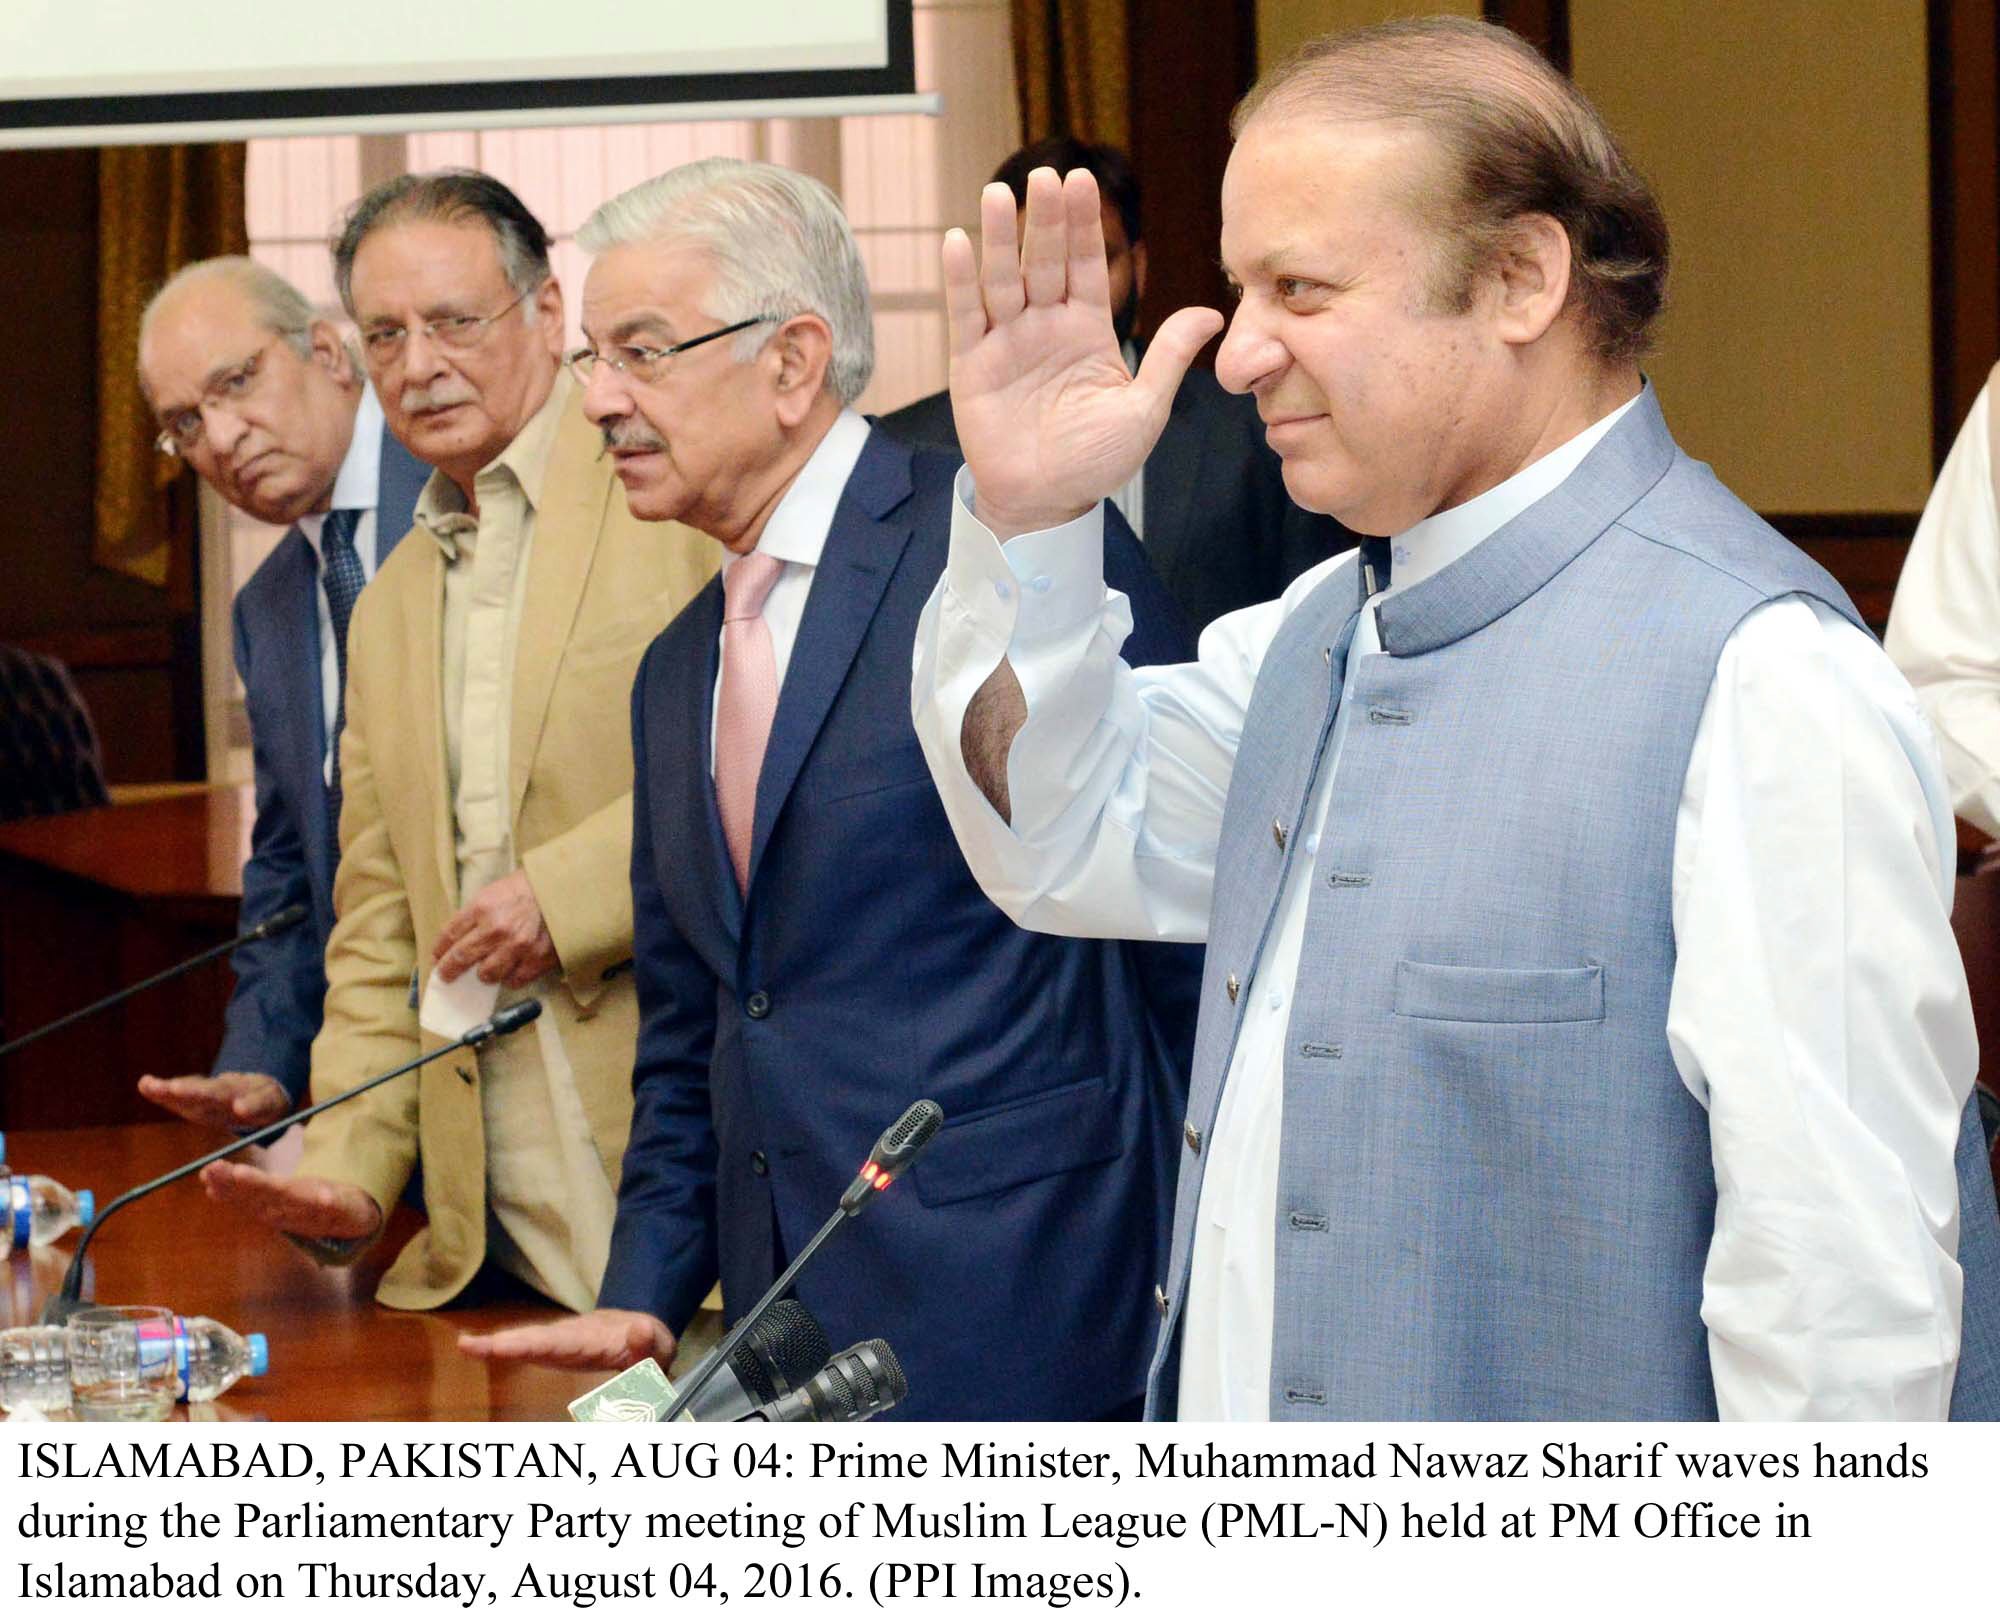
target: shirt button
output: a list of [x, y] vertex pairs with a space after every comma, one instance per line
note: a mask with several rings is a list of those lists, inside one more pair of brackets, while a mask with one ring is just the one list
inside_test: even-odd
[[745, 1013], [752, 1019], [760, 1020], [766, 1017], [771, 1009], [771, 997], [761, 990], [751, 992], [745, 1002]]
[[1320, 835], [1316, 832], [1308, 837], [1305, 847], [1309, 855], [1316, 855], [1320, 841]]
[[1052, 583], [1050, 577], [1044, 574], [1034, 577], [1029, 583], [1029, 589], [1037, 594], [1045, 594], [1050, 590]]
[[762, 1150], [751, 1152], [750, 1161], [753, 1172], [760, 1177], [767, 1177], [769, 1171], [768, 1160]]
[[994, 590], [997, 598], [1002, 601], [1010, 601], [1012, 594], [1012, 587], [1006, 582], [997, 580], [994, 584]]
[[1237, 1001], [1240, 990], [1240, 981], [1233, 972], [1226, 976], [1225, 988], [1228, 999], [1233, 1004]]
[[1267, 995], [1267, 1006], [1272, 1010], [1276, 1010], [1282, 1007], [1284, 1002], [1284, 994], [1281, 989], [1273, 988]]

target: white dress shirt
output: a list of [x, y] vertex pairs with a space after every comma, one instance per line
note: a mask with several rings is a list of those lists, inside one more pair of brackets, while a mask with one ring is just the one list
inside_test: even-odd
[[[871, 431], [868, 421], [852, 409], [842, 410], [770, 515], [754, 550], [782, 560], [785, 566], [765, 599], [762, 616], [770, 632], [780, 694], [811, 587], [837, 506]], [[711, 706], [710, 767], [714, 765], [714, 705], [719, 702], [720, 664]], [[739, 559], [734, 552], [725, 554], [722, 569], [723, 580]]]
[[[1680, 1079], [1709, 1112], [1719, 1202], [1701, 1303], [1721, 1414], [1737, 1418], [1944, 1418], [1956, 1364], [1960, 1301], [1953, 1147], [1977, 1058], [1965, 980], [1947, 920], [1953, 868], [1948, 801], [1927, 726], [1908, 688], [1870, 637], [1808, 600], [1791, 597], [1753, 611], [1724, 645], [1691, 754], [1676, 831], [1672, 908], [1678, 950], [1666, 1034]], [[1207, 929], [1222, 808], [1246, 709], [1264, 655], [1282, 623], [1341, 560], [1306, 573], [1279, 600], [1222, 617], [1204, 631], [1195, 664], [1133, 671], [1115, 656], [1131, 624], [1128, 604], [1101, 582], [1101, 512], [1000, 546], [974, 516], [962, 482], [945, 576], [919, 623], [914, 693], [916, 725], [964, 851], [989, 895], [1023, 925], [1064, 933], [1199, 940]], [[1318, 835], [1330, 789], [1322, 789], [1258, 971], [1210, 1142], [1183, 1330], [1181, 1417], [1267, 1418], [1283, 1048]], [[1495, 490], [1392, 539], [1392, 590], [1440, 569], [1561, 482], [1614, 419], [1606, 419]], [[1002, 657], [1011, 661], [1029, 706], [1010, 759], [1011, 828], [965, 773], [958, 738], [967, 703]], [[1381, 654], [1371, 612], [1362, 619], [1348, 671]]]
[[1992, 462], [1991, 382], [1977, 397], [1930, 494], [1896, 589], [1886, 637], [1887, 651], [1915, 687], [1936, 731], [1958, 814], [1990, 835], [2000, 836], [2000, 522]]
[[[359, 516], [353, 539], [367, 583], [373, 580], [379, 560], [377, 528], [383, 413], [372, 387], [364, 383], [349, 446], [334, 483], [328, 509], [357, 509]], [[317, 568], [316, 595], [320, 650], [323, 735], [328, 742], [322, 764], [323, 780], [331, 784], [335, 727], [340, 701], [339, 671], [330, 606], [324, 583], [324, 559], [320, 545], [326, 512], [303, 515], [295, 524], [314, 553]]]

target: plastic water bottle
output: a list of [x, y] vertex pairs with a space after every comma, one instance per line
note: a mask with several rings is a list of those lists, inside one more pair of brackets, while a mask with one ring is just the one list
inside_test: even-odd
[[[173, 1354], [177, 1369], [179, 1399], [185, 1402], [210, 1402], [247, 1376], [261, 1376], [268, 1370], [268, 1346], [264, 1334], [240, 1335], [210, 1318], [176, 1318]], [[61, 1326], [36, 1326], [0, 1330], [0, 1407], [10, 1411], [25, 1403], [45, 1412], [68, 1409], [70, 1400], [65, 1334]]]
[[88, 1226], [95, 1216], [94, 1197], [90, 1190], [73, 1192], [46, 1176], [12, 1174], [7, 1181], [9, 1208], [7, 1213], [12, 1247], [48, 1245], [73, 1229]]
[[263, 1376], [269, 1367], [268, 1341], [262, 1333], [242, 1335], [207, 1317], [177, 1319], [176, 1355], [179, 1371], [181, 1400], [207, 1403], [228, 1390], [245, 1376]]

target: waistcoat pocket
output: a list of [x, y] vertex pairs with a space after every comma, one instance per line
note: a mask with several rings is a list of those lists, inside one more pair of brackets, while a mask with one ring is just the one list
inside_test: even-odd
[[1529, 1024], [1600, 1022], [1605, 1018], [1603, 968], [1599, 964], [1562, 969], [1510, 969], [1424, 963], [1405, 959], [1396, 964], [1392, 1012], [1406, 1018], [1496, 1024]]

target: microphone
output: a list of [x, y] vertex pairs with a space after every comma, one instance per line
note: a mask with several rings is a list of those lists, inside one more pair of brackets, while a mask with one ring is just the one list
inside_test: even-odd
[[840, 1200], [840, 1210], [851, 1215], [861, 1209], [920, 1157], [943, 1124], [942, 1109], [930, 1100], [919, 1100], [878, 1140], [867, 1161]]
[[793, 1299], [776, 1302], [770, 1311], [759, 1321], [690, 1406], [685, 1418], [699, 1422], [728, 1422], [744, 1419], [762, 1406], [791, 1393], [828, 1363], [830, 1349], [824, 1331], [808, 1309]]
[[688, 1409], [745, 1336], [777, 1299], [784, 1295], [798, 1275], [831, 1235], [919, 1158], [944, 1123], [943, 1111], [935, 1102], [925, 1099], [912, 1103], [877, 1142], [867, 1162], [831, 1216], [746, 1315], [702, 1361], [661, 1420], [670, 1423]]
[[745, 1419], [761, 1422], [862, 1422], [894, 1406], [908, 1394], [908, 1382], [888, 1342], [878, 1338], [859, 1343], [836, 1355], [801, 1388], [757, 1408]]
[[310, 909], [303, 904], [294, 904], [278, 911], [230, 941], [217, 945], [10, 1041], [0, 1045], [0, 1059], [4, 1059], [35, 1042], [98, 1013], [109, 1010], [136, 995], [178, 977], [245, 944], [268, 939], [289, 930], [307, 919]]
[[[261, 1130], [275, 1137], [287, 1129], [458, 1050], [474, 1046], [519, 1029], [537, 1019], [543, 1011], [540, 1001], [531, 998], [496, 1013], [491, 1019], [466, 1031], [462, 1036], [327, 1099], [301, 1109]], [[45, 1303], [39, 1321], [45, 1325], [61, 1324], [86, 1304], [80, 1297], [85, 1255], [90, 1241], [113, 1213], [157, 1190], [186, 1178], [212, 1163], [242, 1150], [243, 1142], [232, 1140], [157, 1178], [122, 1193], [98, 1210], [93, 1220], [83, 1228], [60, 1291]]]

